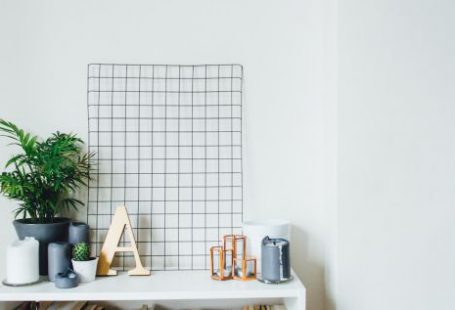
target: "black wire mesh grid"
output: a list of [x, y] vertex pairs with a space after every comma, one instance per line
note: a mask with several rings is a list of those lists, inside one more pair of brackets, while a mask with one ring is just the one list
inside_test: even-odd
[[[154, 270], [208, 269], [210, 246], [218, 245], [223, 234], [240, 233], [243, 211], [242, 148], [242, 106], [243, 66], [236, 64], [188, 65], [88, 64], [88, 93], [89, 151], [95, 152], [94, 160], [98, 166], [89, 185], [87, 220], [91, 228], [92, 251], [99, 253], [117, 206], [123, 205], [127, 208], [143, 264]], [[135, 264], [132, 253], [119, 253], [112, 264], [120, 269], [126, 269]], [[130, 242], [123, 237], [119, 245], [124, 245]]]

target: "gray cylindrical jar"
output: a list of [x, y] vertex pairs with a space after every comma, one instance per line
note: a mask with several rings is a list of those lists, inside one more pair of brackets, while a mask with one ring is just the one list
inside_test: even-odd
[[262, 241], [262, 252], [261, 256], [262, 262], [261, 274], [261, 278], [264, 282], [269, 283], [278, 283], [286, 281], [291, 278], [290, 264], [290, 260], [289, 241], [285, 239], [281, 238], [273, 238], [265, 237]]
[[89, 227], [90, 226], [85, 223], [81, 222], [71, 222], [69, 226], [69, 238], [68, 242], [72, 245], [83, 242], [88, 243], [89, 243]]
[[50, 282], [54, 282], [57, 274], [65, 272], [71, 267], [71, 249], [69, 244], [65, 242], [58, 242], [54, 243], [50, 243], [48, 246], [48, 274]]

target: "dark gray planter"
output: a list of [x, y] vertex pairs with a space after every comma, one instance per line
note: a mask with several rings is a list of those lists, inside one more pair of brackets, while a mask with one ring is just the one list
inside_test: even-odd
[[40, 275], [48, 275], [48, 244], [52, 242], [67, 242], [68, 238], [68, 232], [69, 224], [71, 220], [67, 218], [55, 218], [53, 223], [39, 224], [41, 223], [33, 223], [31, 219], [18, 219], [13, 222], [17, 235], [21, 240], [27, 237], [33, 237], [39, 241], [39, 263]]

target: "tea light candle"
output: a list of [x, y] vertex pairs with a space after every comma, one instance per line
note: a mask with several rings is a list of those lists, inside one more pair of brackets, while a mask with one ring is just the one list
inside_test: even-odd
[[31, 237], [27, 237], [23, 240], [17, 240], [7, 247], [7, 282], [10, 284], [26, 284], [35, 282], [39, 280], [39, 242], [35, 239]]
[[251, 264], [246, 264], [246, 274], [244, 275], [241, 265], [236, 266], [235, 271], [235, 275], [238, 277], [245, 277], [243, 276], [249, 277], [253, 276], [255, 274], [254, 271], [254, 266]]
[[230, 277], [232, 274], [232, 268], [233, 267], [229, 266], [224, 270], [224, 277]]
[[246, 257], [246, 258], [239, 261], [239, 260], [235, 259], [234, 262], [234, 279], [238, 280], [242, 280], [244, 281], [249, 280], [256, 279], [257, 270], [256, 269], [257, 263], [256, 258], [250, 257]]

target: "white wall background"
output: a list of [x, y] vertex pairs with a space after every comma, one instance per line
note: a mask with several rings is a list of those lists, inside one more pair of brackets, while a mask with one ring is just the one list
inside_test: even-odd
[[[180, 1], [22, 1], [2, 0], [0, 4], [0, 117], [11, 120], [38, 134], [45, 135], [56, 130], [73, 131], [86, 138], [86, 65], [90, 62], [169, 63], [209, 63], [238, 62], [244, 64], [246, 77], [245, 128], [246, 217], [251, 218], [285, 217], [294, 221], [294, 266], [308, 288], [308, 310], [332, 308], [354, 310], [395, 309], [455, 309], [455, 265], [454, 234], [455, 170], [454, 123], [455, 41], [454, 2], [449, 0], [356, 1], [352, 0], [216, 1], [202, 0]], [[0, 213], [0, 247], [4, 247], [15, 235], [11, 226], [13, 203], [2, 199]], [[0, 162], [4, 162], [12, 150], [0, 145]]]
[[454, 245], [455, 227], [455, 159], [455, 91], [455, 2], [450, 0], [401, 0], [363, 1], [339, 0], [339, 38], [339, 209], [337, 309], [347, 310], [404, 309], [431, 309], [446, 310], [455, 308], [455, 249]]
[[[0, 117], [10, 120], [39, 135], [46, 135], [57, 130], [75, 132], [87, 139], [86, 88], [87, 63], [94, 62], [146, 63], [242, 63], [245, 69], [245, 161], [246, 217], [251, 219], [277, 217], [291, 219], [294, 223], [292, 256], [294, 268], [304, 281], [308, 290], [308, 310], [323, 309], [325, 276], [324, 271], [325, 241], [333, 231], [327, 226], [337, 224], [327, 220], [336, 202], [335, 166], [336, 156], [334, 133], [336, 126], [335, 107], [325, 88], [331, 65], [324, 60], [334, 56], [326, 49], [333, 41], [325, 34], [333, 30], [333, 20], [328, 18], [326, 1], [306, 0], [263, 1], [257, 0], [210, 1], [206, 0], [178, 1], [174, 0], [146, 1], [32, 1], [2, 0], [0, 4]], [[0, 213], [0, 249], [4, 247], [14, 236], [11, 220], [14, 203], [2, 199]], [[13, 149], [5, 148], [3, 140], [0, 147], [0, 162], [4, 162]], [[0, 263], [4, 266], [4, 258], [0, 255]]]

